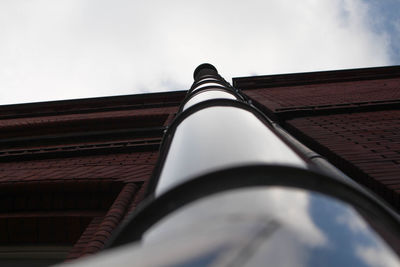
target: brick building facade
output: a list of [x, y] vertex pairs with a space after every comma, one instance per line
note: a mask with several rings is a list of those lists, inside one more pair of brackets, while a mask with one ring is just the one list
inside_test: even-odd
[[399, 210], [400, 206], [399, 198], [400, 188], [400, 110], [400, 70], [399, 66], [309, 73], [238, 78], [234, 79], [234, 85], [238, 88], [244, 90], [245, 94], [252, 98], [257, 106], [281, 125], [300, 141], [329, 160], [333, 164], [358, 182], [369, 188]]
[[[158, 157], [158, 151], [166, 126], [170, 124], [185, 95], [183, 91], [173, 92], [50, 102], [0, 106], [0, 185], [1, 191], [0, 232], [0, 257], [7, 263], [17, 258], [31, 262], [37, 259], [38, 264], [57, 262], [64, 259], [75, 259], [102, 250], [113, 232], [129, 212], [133, 211], [143, 198], [153, 169]], [[399, 140], [400, 116], [400, 67], [377, 68], [295, 74], [234, 78], [232, 84], [250, 98], [257, 107], [307, 146], [323, 156], [356, 181], [366, 186], [399, 210], [400, 170], [400, 144]]]
[[[172, 119], [183, 93], [168, 93], [52, 102], [2, 106], [0, 124], [0, 167], [1, 209], [0, 228], [1, 234], [0, 257], [7, 259], [26, 258], [31, 262], [35, 259], [52, 258], [57, 261], [63, 258], [72, 259], [97, 252], [103, 248], [105, 242], [127, 213], [135, 208], [142, 198], [148, 181], [157, 158], [158, 148], [165, 127]], [[11, 248], [17, 251], [13, 254], [9, 252]], [[45, 251], [40, 255], [36, 250]]]

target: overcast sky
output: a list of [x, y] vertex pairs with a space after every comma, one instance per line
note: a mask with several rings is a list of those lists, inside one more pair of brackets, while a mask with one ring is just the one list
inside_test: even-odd
[[188, 89], [192, 82], [192, 74], [195, 67], [205, 61], [214, 64], [228, 81], [231, 77], [392, 65], [400, 64], [400, 0], [249, 0], [245, 1], [211, 0], [194, 1], [186, 0], [152, 0], [144, 1], [122, 0], [0, 0], [0, 104], [5, 104], [115, 95]]

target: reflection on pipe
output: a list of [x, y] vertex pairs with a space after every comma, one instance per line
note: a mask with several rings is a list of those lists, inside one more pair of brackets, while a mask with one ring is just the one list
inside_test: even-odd
[[233, 94], [232, 93], [220, 90], [212, 89], [214, 90], [211, 90], [203, 91], [197, 94], [192, 97], [184, 104], [183, 109], [184, 110], [185, 110], [193, 105], [207, 100], [216, 99], [228, 99], [237, 100], [237, 97]]
[[325, 266], [329, 267], [340, 266], [380, 266], [397, 267], [399, 263], [398, 256], [373, 229], [359, 212], [347, 204], [321, 194], [299, 189], [290, 189], [283, 187], [253, 187], [222, 192], [192, 202], [161, 220], [146, 231], [141, 244], [133, 243], [79, 262], [75, 266], [210, 266], [248, 266], [252, 267], [265, 266]]
[[264, 124], [250, 112], [239, 108], [214, 106], [203, 109], [194, 113], [183, 121], [177, 128], [162, 170], [156, 192], [156, 196], [178, 184], [200, 175], [221, 169], [250, 164], [258, 164], [263, 163], [268, 164], [294, 166], [305, 169], [306, 163], [281, 140]]
[[[162, 167], [155, 193], [159, 195], [177, 185], [201, 175], [218, 170], [243, 165], [264, 163], [278, 165], [295, 166], [301, 168], [307, 168], [307, 163], [282, 140], [276, 134], [273, 129], [252, 110], [243, 108], [247, 103], [240, 102], [241, 96], [219, 76], [216, 69], [207, 65], [202, 65], [195, 71], [196, 79], [183, 104], [182, 112], [177, 115], [185, 118], [176, 126], [171, 134], [171, 141], [168, 152]], [[230, 105], [218, 105], [217, 101], [223, 99], [232, 101]], [[214, 104], [206, 105], [207, 101], [214, 100]], [[195, 107], [202, 103], [205, 105], [200, 108]], [[209, 75], [215, 75], [211, 81]], [[198, 91], [202, 88], [208, 88], [203, 91]], [[189, 108], [193, 111], [189, 114]], [[207, 75], [204, 79], [202, 75]], [[217, 79], [220, 83], [215, 83]]]

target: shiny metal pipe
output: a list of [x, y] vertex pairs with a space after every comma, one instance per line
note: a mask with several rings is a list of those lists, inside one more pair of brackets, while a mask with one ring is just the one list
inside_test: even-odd
[[219, 75], [215, 67], [209, 64], [203, 64], [196, 69], [194, 75], [195, 81], [182, 105], [181, 112], [176, 116], [183, 117], [174, 127], [174, 131], [171, 135], [167, 153], [162, 165], [155, 193], [157, 196], [178, 185], [200, 176], [211, 172], [233, 167], [254, 164], [265, 164], [291, 166], [301, 168], [307, 168], [307, 163], [275, 133], [274, 129], [249, 105], [241, 100], [240, 95], [225, 81]]
[[293, 140], [289, 142], [284, 138], [285, 134], [275, 126], [252, 106], [243, 101], [244, 97], [221, 78], [215, 67], [206, 64], [198, 67], [194, 74], [195, 81], [182, 104], [179, 114], [166, 132], [158, 165], [153, 175], [154, 190], [139, 208], [130, 216], [116, 233], [108, 247], [124, 246], [89, 260], [80, 262], [82, 266], [108, 266], [112, 264], [120, 266], [135, 264], [141, 266], [297, 266], [399, 266], [400, 222], [390, 208], [345, 179], [320, 172], [293, 144]]

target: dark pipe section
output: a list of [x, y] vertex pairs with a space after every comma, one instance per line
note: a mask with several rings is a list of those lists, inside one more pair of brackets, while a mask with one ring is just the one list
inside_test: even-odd
[[216, 68], [212, 65], [208, 63], [204, 63], [200, 65], [195, 69], [193, 76], [195, 80], [199, 80], [202, 76], [209, 75], [218, 75], [218, 72]]

